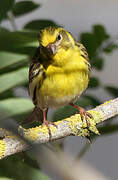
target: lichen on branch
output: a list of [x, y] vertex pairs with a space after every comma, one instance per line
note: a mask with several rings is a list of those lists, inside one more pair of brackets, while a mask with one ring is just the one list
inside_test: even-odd
[[[71, 135], [76, 136], [81, 136], [86, 137], [90, 136], [91, 131], [92, 132], [99, 135], [99, 133], [96, 127], [97, 124], [102, 122], [103, 121], [115, 116], [118, 115], [118, 98], [116, 98], [116, 99], [108, 101], [101, 105], [89, 111], [93, 117], [93, 119], [89, 118], [90, 126], [88, 130], [86, 123], [85, 119], [82, 122], [80, 115], [76, 114], [68, 118], [66, 118], [60, 121], [54, 123], [57, 125], [57, 128], [52, 125], [50, 126], [51, 132], [51, 140], [55, 140], [66, 137]], [[29, 146], [30, 145], [26, 143], [25, 139], [32, 143], [32, 144], [37, 143], [45, 143], [50, 141], [48, 130], [46, 126], [42, 127], [43, 126], [32, 127], [34, 128], [24, 129], [23, 127], [19, 126], [18, 132], [24, 137], [24, 141], [22, 138], [18, 137], [12, 133], [7, 131], [3, 129], [0, 129], [0, 135], [4, 138], [0, 140], [0, 159], [12, 154], [17, 153], [21, 151], [25, 151]]]

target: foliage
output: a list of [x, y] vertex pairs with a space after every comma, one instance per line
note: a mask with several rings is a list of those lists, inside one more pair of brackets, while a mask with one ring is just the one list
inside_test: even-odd
[[[51, 25], [56, 26], [57, 24], [54, 20], [46, 19], [39, 19], [31, 21], [26, 23], [23, 28], [19, 31], [14, 21], [18, 17], [36, 10], [41, 7], [41, 6], [33, 1], [25, 1], [15, 2], [15, 0], [0, 0], [0, 21], [9, 20], [13, 29], [12, 31], [1, 26], [0, 29], [0, 92], [0, 111], [1, 119], [8, 118], [12, 118], [16, 119], [21, 120], [21, 116], [24, 117], [32, 111], [33, 105], [29, 99], [18, 97], [15, 92], [17, 86], [18, 87], [26, 88], [28, 85], [28, 65], [38, 45], [37, 38], [37, 32], [43, 28]], [[96, 70], [101, 72], [104, 68], [104, 62], [105, 60], [103, 54], [111, 53], [118, 48], [118, 45], [111, 41], [111, 36], [107, 33], [105, 28], [101, 25], [94, 25], [91, 32], [82, 33], [80, 36], [81, 41], [87, 49], [89, 54], [92, 66]], [[25, 155], [23, 159], [28, 159], [24, 162], [22, 159], [21, 154], [11, 157], [0, 162], [0, 167], [2, 170], [0, 173], [0, 180], [15, 179], [21, 179], [21, 175], [26, 179], [37, 179], [48, 180], [49, 178], [42, 174], [40, 170], [36, 169], [36, 163]], [[104, 87], [101, 83], [98, 77], [93, 76], [90, 81], [89, 88], [95, 89], [100, 87], [104, 89], [114, 96], [118, 96], [118, 87], [112, 87], [108, 85]], [[92, 105], [93, 106], [99, 105], [100, 101], [96, 97], [89, 95], [83, 95], [76, 103], [82, 106], [85, 107]], [[55, 112], [53, 117], [55, 121], [56, 121], [64, 117], [67, 117], [76, 112], [72, 107], [61, 107]], [[29, 170], [29, 174], [26, 174], [27, 170]]]

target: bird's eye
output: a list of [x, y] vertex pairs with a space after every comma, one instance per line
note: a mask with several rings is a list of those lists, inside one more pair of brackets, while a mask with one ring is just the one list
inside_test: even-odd
[[61, 40], [62, 38], [63, 37], [59, 34], [58, 33], [57, 40]]

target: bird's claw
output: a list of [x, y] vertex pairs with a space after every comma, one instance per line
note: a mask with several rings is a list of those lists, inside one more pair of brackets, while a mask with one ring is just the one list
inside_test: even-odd
[[45, 126], [47, 127], [49, 134], [50, 141], [52, 136], [51, 134], [51, 130], [49, 126], [50, 125], [52, 125], [56, 127], [57, 128], [58, 128], [56, 124], [54, 122], [48, 121], [47, 120], [43, 122], [42, 127]]
[[71, 103], [69, 104], [74, 107], [78, 110], [82, 120], [83, 121], [85, 117], [87, 128], [89, 128], [90, 124], [89, 120], [87, 119], [89, 118], [93, 118], [92, 115], [83, 108], [75, 104]]
[[88, 112], [84, 109], [80, 107], [79, 108], [79, 113], [83, 122], [84, 118], [85, 118], [88, 129], [90, 125], [90, 123], [88, 119], [89, 118], [93, 118], [93, 116]]

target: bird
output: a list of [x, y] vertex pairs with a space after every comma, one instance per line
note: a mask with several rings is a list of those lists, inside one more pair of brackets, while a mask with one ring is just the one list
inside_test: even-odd
[[38, 46], [35, 54], [32, 59], [29, 70], [29, 93], [32, 100], [35, 106], [33, 111], [27, 119], [29, 122], [31, 118], [32, 119], [39, 119], [42, 111], [42, 126], [46, 125], [46, 126], [51, 136], [50, 124], [56, 126], [54, 122], [47, 121], [47, 113], [49, 108], [57, 108], [61, 106], [70, 105], [76, 108], [80, 114], [83, 121], [84, 117], [89, 128], [89, 122], [88, 117], [92, 119], [92, 115], [83, 108], [73, 103], [82, 95], [82, 94], [86, 89], [88, 85], [90, 77], [91, 66], [89, 61], [89, 57], [86, 49], [81, 43], [76, 41], [70, 32], [69, 32], [62, 27], [50, 26], [45, 28], [38, 33], [38, 38], [39, 46]]

